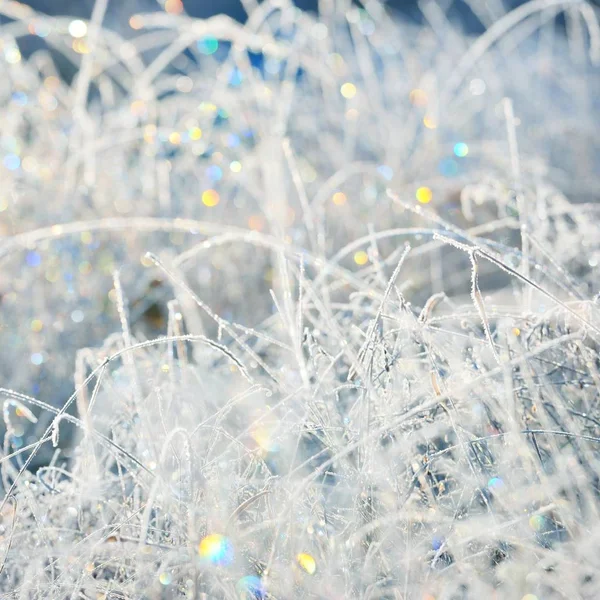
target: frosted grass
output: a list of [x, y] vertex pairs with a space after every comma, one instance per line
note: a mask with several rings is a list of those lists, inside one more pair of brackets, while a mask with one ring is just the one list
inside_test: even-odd
[[[132, 16], [127, 40], [103, 24], [110, 3], [97, 1], [90, 22], [42, 15], [17, 2], [0, 4], [2, 147], [0, 206], [0, 339], [4, 434], [0, 465], [4, 495], [0, 503], [0, 593], [7, 599], [291, 598], [504, 599], [598, 598], [599, 427], [598, 276], [597, 132], [600, 40], [596, 9], [587, 3], [534, 0], [506, 13], [500, 2], [468, 3], [486, 30], [478, 38], [465, 35], [448, 19], [448, 3], [422, 2], [423, 25], [401, 22], [375, 0], [355, 8], [345, 1], [322, 1], [318, 18], [283, 2], [244, 2], [249, 18], [243, 26], [222, 15], [202, 21], [189, 18], [170, 0], [161, 12]], [[36, 36], [42, 48], [27, 56], [25, 36]]]

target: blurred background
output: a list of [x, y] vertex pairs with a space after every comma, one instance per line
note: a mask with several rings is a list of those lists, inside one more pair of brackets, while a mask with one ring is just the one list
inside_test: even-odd
[[[245, 14], [240, 0], [182, 0], [186, 11], [192, 17], [205, 18], [218, 13], [225, 13], [240, 21], [244, 20]], [[162, 9], [163, 0], [110, 0], [109, 5], [109, 17], [108, 21], [117, 31], [127, 24], [125, 15], [129, 16], [134, 12], [144, 12]], [[25, 0], [24, 3], [35, 9], [53, 15], [66, 14], [81, 17], [89, 17], [95, 0]], [[437, 3], [447, 9], [450, 18], [462, 21], [465, 27], [474, 33], [484, 28], [464, 0], [441, 0]], [[418, 7], [420, 0], [387, 0], [386, 4], [391, 8], [416, 21], [420, 21], [422, 17]], [[475, 0], [482, 5], [489, 5], [495, 11], [499, 6], [501, 11], [515, 7], [527, 0]], [[304, 10], [317, 11], [318, 0], [295, 0], [296, 5]]]
[[[424, 18], [420, 6], [429, 2], [435, 2], [441, 7], [448, 20], [468, 34], [474, 35], [483, 34], [485, 27], [469, 5], [476, 6], [476, 12], [494, 20], [501, 15], [529, 0], [382, 0], [392, 12], [417, 24], [423, 24]], [[125, 38], [134, 36], [135, 32], [128, 25], [131, 14], [165, 10], [165, 0], [109, 0], [108, 9], [102, 26], [112, 29]], [[217, 14], [224, 13], [241, 22], [245, 22], [246, 16], [241, 0], [182, 0], [185, 12], [190, 16], [196, 18], [207, 18]], [[36, 10], [52, 16], [67, 15], [76, 18], [90, 19], [95, 0], [22, 0], [20, 1]], [[28, 36], [21, 41], [21, 50], [26, 56], [44, 46], [43, 42], [34, 36]], [[298, 7], [307, 11], [317, 12], [319, 0], [293, 0]], [[66, 65], [62, 57], [56, 57], [63, 76], [69, 81], [72, 75], [70, 65]], [[368, 6], [370, 0], [349, 0], [358, 6]], [[600, 0], [589, 0], [591, 4], [600, 5]], [[564, 25], [561, 15], [557, 20], [559, 26]], [[7, 20], [0, 16], [0, 25]]]

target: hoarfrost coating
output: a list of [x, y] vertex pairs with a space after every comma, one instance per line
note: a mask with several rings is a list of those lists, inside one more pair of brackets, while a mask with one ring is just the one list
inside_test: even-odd
[[19, 2], [1, 3], [0, 165], [0, 373], [4, 423], [0, 517], [0, 590], [6, 599], [231, 598], [559, 599], [599, 597], [599, 338], [598, 118], [600, 39], [597, 8], [587, 2], [534, 0], [506, 13], [500, 1], [467, 2], [485, 32], [470, 38], [450, 20], [451, 2], [422, 2], [422, 25], [400, 21], [379, 2], [321, 1], [318, 18], [289, 3], [244, 1], [248, 20], [190, 19], [181, 0], [166, 0], [154, 13], [130, 15], [126, 37], [107, 24], [108, 1], [96, 0], [91, 18], [48, 17]]

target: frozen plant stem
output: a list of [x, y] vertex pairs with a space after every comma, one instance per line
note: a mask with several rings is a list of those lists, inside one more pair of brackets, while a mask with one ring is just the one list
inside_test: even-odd
[[[513, 102], [511, 98], [503, 98], [503, 104], [507, 130], [509, 150], [511, 161], [511, 167], [513, 179], [513, 183], [519, 218], [521, 238], [521, 270], [522, 274], [525, 279], [530, 279], [530, 254], [528, 232], [528, 228], [527, 205], [523, 186], [519, 153], [516, 129], [516, 121], [514, 113]], [[525, 297], [525, 309], [527, 313], [531, 310], [531, 295], [534, 288], [527, 286], [524, 291]]]

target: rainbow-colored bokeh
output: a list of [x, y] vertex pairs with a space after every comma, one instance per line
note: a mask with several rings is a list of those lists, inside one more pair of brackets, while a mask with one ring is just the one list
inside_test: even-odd
[[220, 534], [215, 534], [206, 535], [201, 541], [198, 548], [198, 553], [202, 559], [216, 566], [228, 566], [233, 562], [234, 554], [233, 546], [230, 539]]

